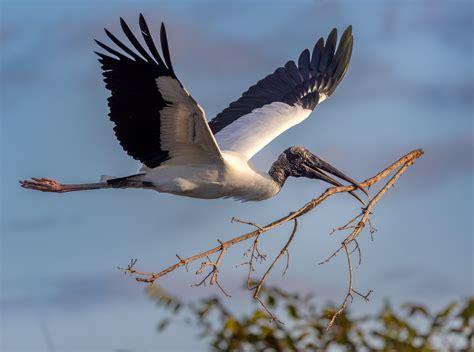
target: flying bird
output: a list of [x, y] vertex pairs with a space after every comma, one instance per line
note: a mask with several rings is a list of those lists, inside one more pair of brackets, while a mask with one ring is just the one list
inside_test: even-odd
[[[291, 60], [252, 86], [211, 121], [207, 121], [204, 110], [193, 98], [178, 78], [172, 64], [165, 27], [162, 22], [160, 34], [162, 56], [156, 46], [144, 17], [139, 15], [139, 25], [144, 45], [138, 40], [124, 20], [120, 19], [121, 27], [131, 46], [125, 44], [105, 28], [105, 33], [116, 48], [110, 46], [96, 40], [97, 45], [107, 53], [96, 52], [103, 69], [104, 82], [111, 95], [108, 99], [110, 120], [115, 124], [114, 132], [123, 149], [132, 157], [140, 161], [143, 165], [138, 173], [124, 177], [102, 176], [100, 182], [83, 184], [62, 184], [49, 178], [34, 178], [20, 182], [22, 187], [35, 190], [58, 193], [109, 188], [144, 188], [183, 196], [206, 199], [233, 198], [245, 201], [258, 201], [274, 197], [280, 190], [289, 176], [322, 180], [336, 186], [342, 185], [333, 176], [348, 182], [366, 193], [354, 180], [303, 147], [291, 147], [285, 150], [272, 165], [267, 173], [258, 171], [249, 160], [281, 133], [306, 119], [317, 105], [331, 96], [347, 72], [353, 48], [352, 26], [347, 27], [337, 45], [337, 30], [333, 29], [325, 41], [321, 37], [316, 43], [311, 54], [308, 48], [301, 52], [297, 64]], [[355, 192], [350, 193], [363, 203]]]

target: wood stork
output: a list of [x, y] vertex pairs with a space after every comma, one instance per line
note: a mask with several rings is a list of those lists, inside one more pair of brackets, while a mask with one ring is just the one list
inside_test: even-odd
[[[306, 49], [300, 54], [297, 66], [294, 61], [289, 61], [251, 87], [208, 123], [202, 107], [194, 100], [177, 77], [171, 62], [165, 26], [161, 25], [160, 37], [162, 56], [158, 52], [144, 17], [140, 15], [139, 24], [144, 42], [148, 51], [140, 43], [124, 20], [120, 19], [122, 29], [133, 48], [127, 46], [105, 28], [106, 35], [122, 52], [100, 42], [95, 42], [109, 54], [96, 52], [102, 65], [104, 80], [111, 95], [108, 99], [110, 120], [115, 124], [114, 132], [125, 152], [143, 163], [139, 173], [124, 177], [113, 177], [103, 176], [99, 183], [77, 184], [63, 184], [47, 178], [34, 178], [20, 182], [22, 187], [47, 192], [65, 192], [111, 188], [147, 188], [162, 192], [203, 199], [232, 198], [247, 201], [257, 201], [267, 199], [277, 194], [289, 176], [320, 179], [334, 185], [341, 185], [329, 173], [358, 187], [354, 180], [302, 147], [292, 147], [285, 150], [273, 164], [267, 173], [256, 170], [250, 160], [256, 153], [284, 131], [306, 119], [315, 107], [332, 94], [346, 73], [352, 52], [353, 38], [350, 25], [344, 32], [336, 49], [337, 35], [336, 28], [331, 31], [325, 43], [323, 37], [317, 41], [312, 52]], [[351, 194], [362, 202], [356, 194]]]

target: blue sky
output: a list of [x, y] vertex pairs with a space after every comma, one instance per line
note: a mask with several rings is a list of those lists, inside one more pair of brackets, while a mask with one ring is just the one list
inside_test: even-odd
[[[174, 262], [176, 253], [190, 255], [249, 230], [228, 220], [233, 216], [263, 224], [295, 209], [327, 187], [312, 180], [291, 179], [278, 196], [265, 202], [243, 203], [230, 200], [195, 200], [140, 190], [97, 191], [64, 195], [37, 193], [19, 188], [16, 181], [34, 176], [54, 177], [66, 183], [93, 182], [102, 174], [125, 175], [135, 172], [139, 164], [122, 152], [107, 118], [106, 96], [93, 39], [105, 40], [103, 26], [120, 35], [118, 17], [123, 16], [134, 30], [138, 28], [138, 13], [143, 12], [155, 34], [162, 20], [166, 23], [175, 71], [211, 119], [252, 84], [298, 54], [336, 26], [341, 31], [349, 24], [353, 24], [354, 49], [350, 70], [336, 92], [302, 124], [286, 132], [254, 158], [255, 165], [265, 170], [288, 145], [303, 145], [357, 179], [369, 177], [403, 154], [420, 146], [426, 153], [379, 204], [372, 219], [379, 230], [373, 243], [365, 233], [362, 238], [363, 262], [354, 274], [358, 290], [375, 290], [370, 303], [355, 301], [350, 308], [356, 313], [375, 311], [387, 297], [395, 302], [410, 300], [438, 307], [453, 299], [473, 294], [473, 69], [473, 5], [468, 1], [353, 1], [236, 2], [232, 3], [187, 1], [159, 2], [144, 1], [45, 2], [1, 1], [1, 172], [1, 349], [7, 351], [47, 351], [46, 329], [57, 351], [101, 351], [128, 348], [138, 351], [205, 350], [205, 344], [196, 340], [195, 331], [179, 324], [161, 335], [154, 330], [161, 314], [146, 296], [142, 287], [115, 269], [136, 257], [141, 268], [158, 270]], [[270, 283], [295, 291], [313, 291], [320, 302], [339, 301], [345, 295], [346, 268], [343, 256], [324, 266], [317, 265], [341, 240], [327, 234], [355, 214], [358, 208], [349, 197], [342, 195], [304, 218], [291, 248], [292, 261], [287, 277], [270, 276]], [[234, 296], [226, 300], [231, 308], [250, 309], [250, 295], [240, 289], [246, 271], [233, 267], [241, 262], [246, 245], [232, 249], [225, 257], [220, 281]], [[217, 293], [206, 288], [190, 288], [199, 278], [180, 270], [163, 279], [164, 288], [186, 300]], [[267, 236], [261, 243], [269, 254], [278, 252], [290, 229], [286, 227]]]

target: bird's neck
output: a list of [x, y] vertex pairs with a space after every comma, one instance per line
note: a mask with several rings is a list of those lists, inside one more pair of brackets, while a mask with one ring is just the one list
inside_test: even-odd
[[272, 165], [268, 172], [268, 173], [273, 180], [281, 187], [283, 186], [285, 182], [288, 177], [288, 173], [285, 169], [281, 164], [279, 160], [276, 160]]

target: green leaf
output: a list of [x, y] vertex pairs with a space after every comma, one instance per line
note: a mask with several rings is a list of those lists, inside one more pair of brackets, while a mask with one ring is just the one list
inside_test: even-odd
[[275, 300], [274, 296], [270, 295], [268, 295], [267, 300], [267, 304], [269, 308], [271, 308], [275, 306]]
[[224, 326], [224, 330], [230, 331], [232, 334], [236, 334], [240, 329], [240, 325], [238, 321], [233, 318], [228, 318], [225, 323]]
[[287, 310], [289, 315], [294, 319], [298, 319], [299, 317], [299, 315], [296, 306], [290, 304], [288, 305], [287, 306]]
[[249, 320], [250, 323], [254, 323], [258, 322], [258, 321], [263, 319], [268, 320], [268, 317], [266, 313], [261, 310], [256, 310], [254, 312]]
[[446, 317], [457, 307], [458, 303], [457, 302], [453, 302], [449, 304], [448, 305], [443, 311], [442, 311], [436, 316], [442, 318]]
[[470, 298], [467, 302], [465, 306], [461, 311], [459, 315], [462, 319], [463, 323], [464, 326], [468, 326], [469, 322], [469, 320], [474, 318], [474, 298]]

